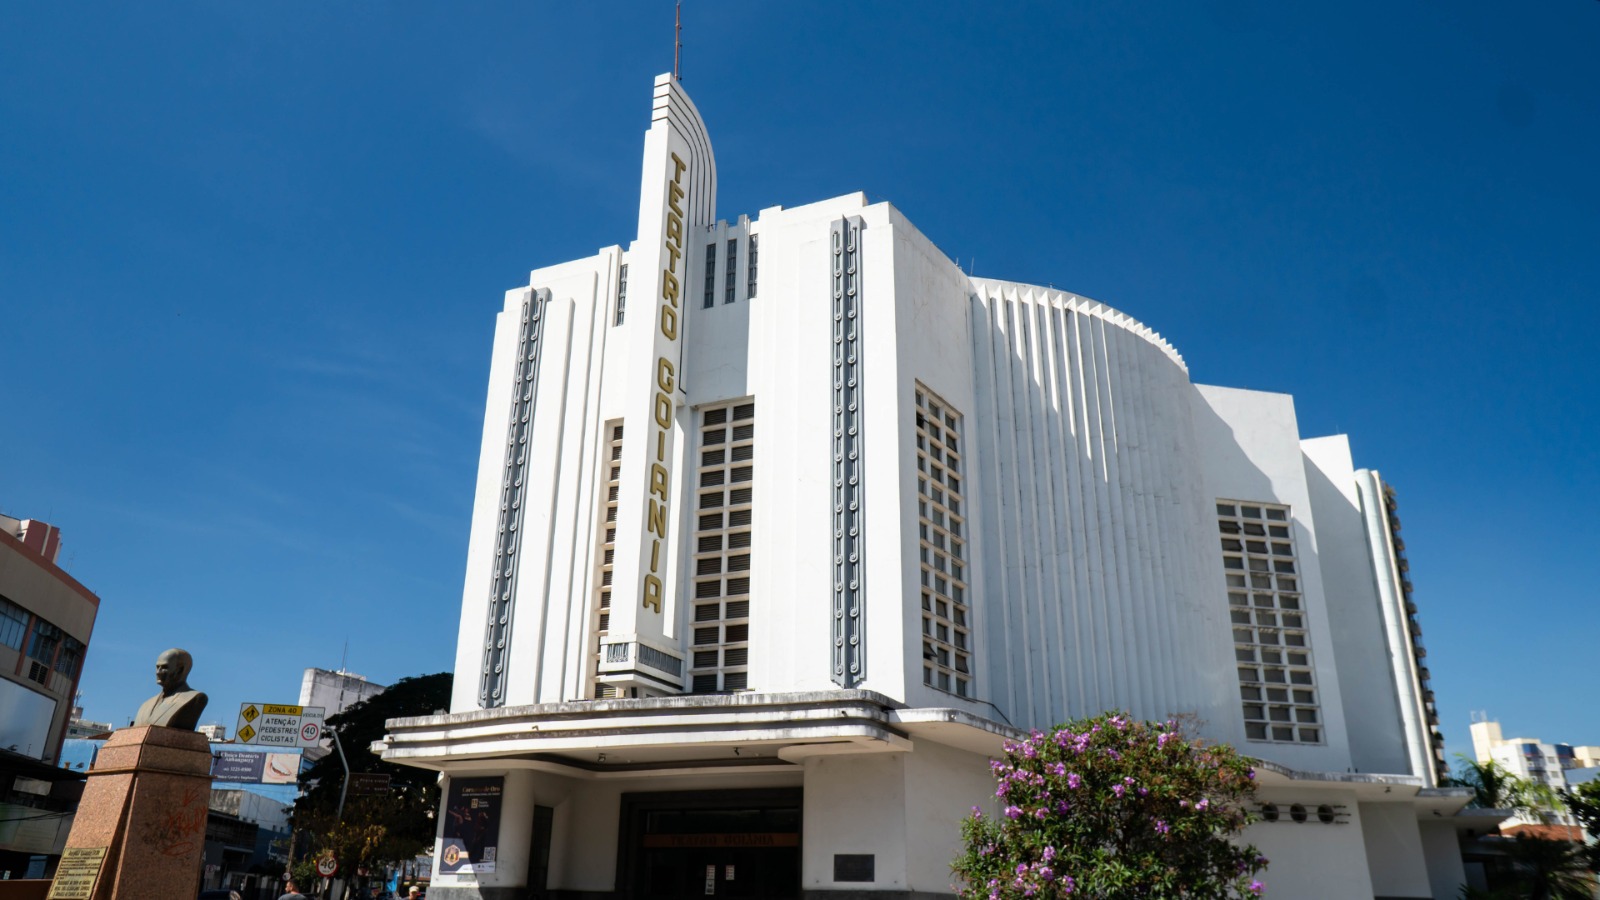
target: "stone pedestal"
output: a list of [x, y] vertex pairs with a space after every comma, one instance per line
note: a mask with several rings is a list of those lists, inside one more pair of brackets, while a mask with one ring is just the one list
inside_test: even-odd
[[92, 900], [149, 900], [153, 898], [192, 898], [198, 894], [211, 787], [211, 755], [207, 738], [197, 732], [156, 726], [143, 726], [116, 730], [102, 748], [88, 774], [83, 797], [66, 843], [66, 848], [107, 848]]

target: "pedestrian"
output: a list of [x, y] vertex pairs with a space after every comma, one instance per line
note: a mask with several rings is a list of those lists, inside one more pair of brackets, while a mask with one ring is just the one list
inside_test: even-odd
[[289, 881], [286, 885], [286, 892], [277, 899], [280, 900], [307, 900], [306, 896], [298, 891], [296, 885], [293, 881]]

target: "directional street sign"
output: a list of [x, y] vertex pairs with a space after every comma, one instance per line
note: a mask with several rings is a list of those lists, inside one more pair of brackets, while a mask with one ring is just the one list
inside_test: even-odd
[[318, 747], [323, 736], [324, 708], [258, 703], [246, 703], [242, 705], [235, 734], [238, 743], [287, 747]]

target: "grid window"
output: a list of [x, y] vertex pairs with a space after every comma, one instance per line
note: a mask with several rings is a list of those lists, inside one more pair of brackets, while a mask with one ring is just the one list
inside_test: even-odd
[[28, 650], [28, 656], [48, 664], [52, 663], [55, 657], [57, 648], [64, 633], [56, 626], [41, 619], [36, 619], [31, 641]]
[[64, 636], [60, 651], [54, 664], [54, 668], [69, 680], [76, 677], [81, 663], [85, 647], [83, 643], [70, 636]]
[[737, 280], [737, 239], [729, 239], [726, 243], [725, 296], [725, 303], [732, 304], [735, 300], [735, 295]]
[[26, 632], [29, 614], [19, 606], [0, 596], [0, 643], [17, 650], [21, 650]]
[[[598, 674], [600, 662], [600, 640], [609, 633], [616, 530], [623, 434], [623, 426], [618, 421], [607, 424], [607, 443], [604, 448], [601, 470], [606, 479], [601, 488], [600, 502], [602, 511], [597, 558], [596, 594], [592, 614], [592, 631], [594, 638], [592, 662], [593, 671]], [[595, 684], [594, 699], [617, 698], [617, 687], [606, 684]]]
[[922, 612], [923, 683], [965, 697], [974, 697], [971, 620], [965, 564], [966, 533], [962, 483], [960, 415], [936, 397], [919, 387], [916, 391], [916, 459], [918, 483], [920, 586]]
[[754, 430], [754, 402], [741, 402], [700, 410], [700, 465], [696, 472], [699, 515], [695, 537], [694, 579], [691, 632], [693, 647], [689, 670], [692, 693], [707, 693], [746, 690], [748, 686], [749, 636], [749, 589], [752, 564], [751, 537]]
[[747, 299], [755, 297], [757, 290], [758, 255], [758, 236], [753, 234], [749, 236], [747, 250]]
[[628, 264], [621, 264], [619, 272], [616, 308], [614, 325], [620, 325], [624, 323], [628, 281]]
[[714, 306], [714, 297], [716, 266], [716, 254], [717, 246], [715, 242], [706, 244], [705, 276], [703, 308], [709, 309]]
[[1216, 509], [1246, 736], [1254, 741], [1322, 743], [1322, 730], [1295, 550], [1287, 507], [1259, 503], [1217, 502]]

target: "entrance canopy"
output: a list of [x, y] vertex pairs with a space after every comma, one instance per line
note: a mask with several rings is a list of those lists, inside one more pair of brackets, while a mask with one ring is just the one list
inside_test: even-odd
[[373, 747], [386, 761], [444, 771], [460, 766], [481, 767], [486, 760], [497, 766], [543, 770], [578, 777], [721, 769], [786, 768], [814, 755], [909, 752], [914, 740], [925, 740], [998, 757], [1004, 740], [1024, 737], [1022, 731], [951, 708], [907, 708], [876, 692], [856, 690], [833, 691], [680, 696], [643, 699], [575, 701], [390, 720], [388, 736]]

